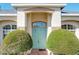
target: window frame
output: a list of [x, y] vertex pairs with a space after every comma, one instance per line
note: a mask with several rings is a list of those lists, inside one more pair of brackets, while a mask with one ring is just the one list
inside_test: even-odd
[[[17, 29], [17, 25], [16, 24], [8, 24], [3, 26], [3, 39], [8, 33]], [[15, 26], [16, 28], [13, 29], [13, 26]], [[10, 26], [8, 27], [8, 26]], [[8, 28], [7, 27], [8, 27]], [[10, 28], [9, 28], [10, 27]]]
[[62, 29], [71, 30], [69, 31], [74, 31], [76, 27], [74, 25], [70, 24], [64, 24], [60, 27], [62, 27]]

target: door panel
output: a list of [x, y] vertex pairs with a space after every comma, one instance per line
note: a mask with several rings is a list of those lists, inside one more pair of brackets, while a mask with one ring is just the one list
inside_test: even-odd
[[47, 30], [46, 26], [48, 25], [44, 22], [36, 22], [34, 23], [33, 24], [32, 32], [33, 44], [33, 48], [42, 49], [46, 48], [45, 47], [46, 41]]

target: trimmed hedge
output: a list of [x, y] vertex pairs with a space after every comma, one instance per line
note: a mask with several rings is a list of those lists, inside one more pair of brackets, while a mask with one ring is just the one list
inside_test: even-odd
[[22, 30], [16, 30], [11, 32], [4, 38], [3, 43], [2, 54], [20, 54], [18, 53], [26, 51], [32, 48], [32, 40], [29, 34], [26, 32]]
[[79, 49], [79, 42], [75, 35], [74, 34], [74, 33], [67, 30], [61, 29], [57, 30], [55, 30], [51, 32], [49, 36], [46, 44], [47, 44], [47, 48], [53, 52], [53, 53], [59, 55], [57, 54], [62, 55], [72, 55], [77, 53]]

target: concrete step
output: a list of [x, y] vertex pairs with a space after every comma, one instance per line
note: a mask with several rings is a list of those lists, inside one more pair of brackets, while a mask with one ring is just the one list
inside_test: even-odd
[[30, 55], [48, 55], [48, 53], [46, 49], [32, 49]]

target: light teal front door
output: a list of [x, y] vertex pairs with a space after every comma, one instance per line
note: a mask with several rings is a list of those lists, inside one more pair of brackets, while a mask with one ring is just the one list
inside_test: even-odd
[[34, 22], [32, 25], [32, 32], [33, 44], [33, 48], [38, 49], [45, 49], [46, 47], [46, 40], [47, 30], [47, 26], [46, 22]]

